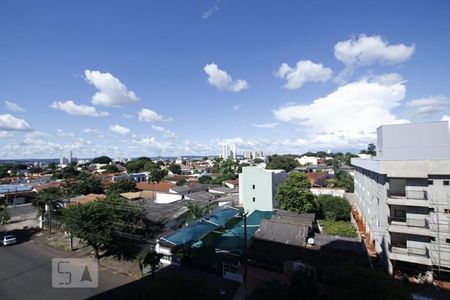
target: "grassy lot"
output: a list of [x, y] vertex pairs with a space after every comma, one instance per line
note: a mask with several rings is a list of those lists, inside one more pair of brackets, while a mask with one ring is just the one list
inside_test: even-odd
[[322, 227], [325, 234], [342, 236], [347, 237], [357, 237], [357, 233], [355, 228], [351, 222], [345, 221], [320, 220], [319, 219], [319, 223]]

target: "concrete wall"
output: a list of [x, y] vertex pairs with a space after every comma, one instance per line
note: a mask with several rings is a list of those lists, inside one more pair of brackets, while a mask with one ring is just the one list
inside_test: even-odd
[[450, 159], [450, 150], [449, 145], [450, 143], [448, 121], [441, 122], [416, 123], [389, 125], [383, 125], [377, 129], [377, 156], [386, 160], [399, 160], [422, 159], [426, 160], [431, 159]]
[[239, 203], [243, 205], [244, 209], [250, 213], [255, 210], [268, 211], [272, 211], [277, 205], [274, 198], [279, 183], [286, 179], [287, 175], [284, 171], [267, 170], [256, 167], [244, 167], [242, 172], [239, 176]]

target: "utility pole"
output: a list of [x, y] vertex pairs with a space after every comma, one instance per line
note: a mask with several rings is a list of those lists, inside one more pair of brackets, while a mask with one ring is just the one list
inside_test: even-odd
[[248, 294], [247, 274], [248, 269], [247, 262], [247, 218], [248, 212], [244, 212], [246, 213], [241, 213], [241, 217], [245, 218], [244, 219], [244, 246], [243, 253], [244, 273], [243, 280], [244, 282], [244, 294], [246, 299]]

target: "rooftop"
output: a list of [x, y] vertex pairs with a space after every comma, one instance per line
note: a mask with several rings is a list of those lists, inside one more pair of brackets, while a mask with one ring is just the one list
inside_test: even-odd
[[289, 245], [304, 246], [310, 231], [310, 226], [306, 225], [301, 225], [284, 222], [281, 222], [277, 220], [269, 220], [263, 219], [258, 230], [257, 230], [255, 234], [255, 238], [263, 240], [275, 242]]
[[104, 199], [107, 197], [103, 194], [96, 194], [92, 193], [87, 195], [73, 198], [70, 199], [69, 205], [74, 204], [85, 204], [94, 201], [102, 199]]
[[145, 216], [151, 221], [159, 223], [163, 223], [167, 221], [178, 217], [188, 211], [186, 205], [190, 201], [182, 200], [170, 203], [155, 203], [154, 201], [146, 200], [144, 202], [145, 212]]
[[140, 190], [157, 191], [167, 191], [171, 188], [175, 186], [174, 184], [168, 181], [162, 181], [158, 183], [156, 183], [140, 182], [136, 184], [136, 188]]

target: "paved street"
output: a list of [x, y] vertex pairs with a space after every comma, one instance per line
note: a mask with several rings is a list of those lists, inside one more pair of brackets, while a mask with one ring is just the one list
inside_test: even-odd
[[116, 274], [109, 270], [102, 268], [99, 269], [99, 287], [95, 289], [67, 288], [52, 288], [51, 276], [52, 266], [51, 262], [52, 258], [67, 257], [67, 253], [42, 245], [31, 240], [8, 247], [0, 247], [0, 299], [4, 300], [15, 299], [31, 299], [36, 300], [41, 299], [45, 300], [56, 299], [84, 299], [114, 288], [130, 282], [132, 278], [120, 274]]

